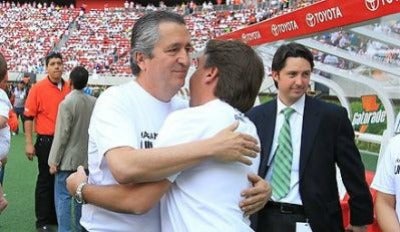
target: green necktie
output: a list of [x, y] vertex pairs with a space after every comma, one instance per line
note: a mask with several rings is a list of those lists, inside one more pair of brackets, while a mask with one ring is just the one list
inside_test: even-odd
[[278, 200], [284, 197], [289, 193], [290, 187], [290, 182], [293, 152], [291, 139], [290, 124], [289, 120], [291, 116], [295, 109], [290, 108], [286, 108], [281, 111], [284, 115], [284, 122], [281, 128], [280, 132], [278, 136], [278, 146], [276, 151], [274, 164], [273, 168], [271, 185], [273, 190], [273, 197]]

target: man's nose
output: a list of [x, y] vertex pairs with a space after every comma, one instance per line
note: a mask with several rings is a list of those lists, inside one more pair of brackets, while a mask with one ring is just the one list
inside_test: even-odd
[[186, 49], [182, 49], [180, 53], [179, 54], [178, 58], [178, 62], [186, 66], [189, 66], [190, 64], [190, 54]]
[[302, 85], [303, 81], [303, 77], [301, 75], [297, 75], [295, 78], [295, 84], [298, 85]]

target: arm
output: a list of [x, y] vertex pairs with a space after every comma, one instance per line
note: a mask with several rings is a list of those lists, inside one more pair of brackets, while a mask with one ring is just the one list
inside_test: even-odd
[[379, 225], [383, 232], [399, 232], [400, 230], [400, 226], [399, 221], [396, 214], [395, 207], [396, 200], [394, 195], [390, 194], [382, 193], [384, 192], [377, 191], [377, 193], [375, 201], [375, 207], [377, 219]]
[[5, 128], [7, 126], [8, 118], [4, 116], [0, 116], [0, 129], [3, 128]]
[[213, 157], [225, 162], [239, 161], [251, 165], [251, 161], [245, 156], [255, 157], [259, 151], [256, 140], [252, 137], [244, 134], [233, 132], [237, 127], [239, 123], [235, 123], [220, 132], [212, 138], [168, 147], [149, 149], [135, 149], [128, 147], [115, 148], [106, 152], [106, 159], [113, 176], [120, 183], [136, 183], [158, 181], [175, 173], [190, 167], [208, 158]]
[[[106, 186], [86, 184], [83, 188], [82, 193], [84, 200], [88, 203], [116, 212], [122, 213], [143, 214], [149, 211], [161, 198], [169, 188], [172, 183], [167, 180], [161, 180], [163, 181], [139, 184], [111, 185]], [[80, 166], [77, 172], [70, 175], [67, 179], [67, 187], [71, 195], [74, 195], [79, 184], [86, 181], [87, 177], [82, 166]], [[101, 194], [97, 193], [101, 192]]]
[[71, 132], [73, 117], [70, 110], [68, 110], [68, 106], [64, 100], [60, 105], [58, 110], [56, 122], [54, 139], [52, 145], [49, 156], [48, 160], [48, 164], [50, 168], [50, 173], [52, 174], [56, 173], [61, 160], [64, 155], [66, 146], [68, 144]]
[[24, 124], [25, 130], [25, 152], [28, 159], [32, 161], [34, 156], [36, 155], [35, 153], [35, 149], [33, 145], [33, 141], [32, 137], [33, 133], [33, 121], [36, 114], [37, 105], [36, 104], [36, 88], [33, 87], [29, 93], [25, 105], [24, 114], [25, 120]]
[[[1, 88], [0, 91], [0, 129], [3, 130], [7, 130], [7, 134], [11, 132], [9, 127], [8, 126], [8, 119], [11, 108], [12, 109], [7, 95]], [[0, 154], [0, 159], [7, 157], [10, 147], [10, 138], [6, 139], [7, 138], [2, 138], [3, 146], [1, 147]]]
[[4, 196], [2, 187], [0, 184], [0, 215], [3, 212], [8, 205], [8, 202]]
[[7, 127], [8, 123], [9, 112], [12, 108], [12, 106], [8, 97], [5, 91], [1, 89], [0, 94], [0, 129]]
[[[1, 161], [5, 160], [5, 163], [7, 158], [7, 157], [10, 150], [10, 144], [11, 146], [10, 137], [9, 139], [2, 138], [2, 140], [4, 139], [4, 141], [1, 141], [3, 143], [1, 147], [0, 148], [0, 159]], [[0, 116], [0, 122], [4, 122], [2, 121], [5, 120], [5, 122], [0, 128], [0, 129], [4, 129], [6, 130], [8, 129], [5, 129], [8, 124], [6, 117], [2, 116]], [[8, 130], [7, 133], [12, 133], [10, 132], [12, 131]], [[1, 170], [1, 166], [0, 164], [0, 168]]]
[[337, 137], [335, 146], [336, 148], [335, 155], [337, 164], [340, 170], [344, 184], [349, 195], [350, 223], [353, 226], [364, 226], [373, 222], [373, 203], [368, 184], [366, 183], [364, 166], [363, 165], [360, 154], [354, 142], [354, 131], [350, 121], [344, 108], [340, 108], [339, 114], [339, 124], [336, 133]]
[[32, 137], [33, 131], [33, 120], [31, 119], [25, 119], [24, 125], [25, 127], [25, 152], [28, 159], [32, 161], [34, 156], [35, 156], [35, 149], [33, 145]]
[[259, 176], [255, 174], [249, 174], [248, 177], [249, 181], [251, 182], [253, 186], [243, 191], [241, 195], [246, 198], [245, 199], [241, 201], [239, 205], [241, 209], [245, 214], [246, 215], [251, 215], [255, 213], [264, 208], [264, 207], [268, 201], [271, 197], [272, 193], [272, 189], [269, 184], [263, 179]]
[[396, 192], [397, 186], [398, 176], [395, 171], [398, 166], [399, 153], [398, 152], [398, 145], [400, 140], [400, 134], [390, 139], [384, 153], [380, 154], [378, 165], [376, 169], [375, 175], [370, 188], [377, 190], [375, 200], [375, 211], [377, 220], [380, 227], [383, 231], [387, 231], [400, 232], [400, 228], [399, 221], [396, 211]]

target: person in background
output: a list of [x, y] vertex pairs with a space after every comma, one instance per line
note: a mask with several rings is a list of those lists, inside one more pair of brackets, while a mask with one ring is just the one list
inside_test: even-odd
[[[31, 162], [36, 155], [38, 162], [38, 174], [35, 191], [35, 203], [36, 225], [37, 231], [54, 231], [57, 223], [54, 201], [54, 176], [50, 174], [48, 163], [49, 154], [54, 136], [55, 126], [59, 104], [70, 91], [69, 85], [62, 79], [63, 69], [63, 62], [61, 53], [50, 53], [45, 60], [47, 75], [40, 81], [31, 87], [26, 100], [24, 112], [25, 122], [25, 152], [27, 157]], [[33, 125], [35, 125], [35, 132], [37, 133], [35, 146], [33, 143]]]
[[[81, 215], [81, 204], [73, 203], [66, 187], [66, 178], [77, 169], [78, 165], [83, 165], [87, 170], [88, 130], [90, 119], [96, 98], [87, 95], [82, 91], [87, 84], [89, 76], [88, 72], [84, 67], [78, 66], [73, 69], [70, 74], [69, 84], [72, 90], [59, 105], [57, 116], [55, 133], [48, 160], [49, 172], [55, 175], [54, 196], [58, 225], [58, 232], [66, 232], [75, 230], [82, 231], [79, 222]], [[74, 216], [70, 216], [72, 212], [74, 212]]]
[[[25, 86], [25, 82], [21, 80], [14, 89], [13, 92], [14, 98], [14, 102], [13, 104], [15, 113], [17, 114], [17, 118], [20, 118], [22, 123], [23, 131], [25, 134], [24, 121], [24, 112], [25, 102], [27, 94], [27, 90]], [[15, 133], [17, 134], [19, 133], [19, 129], [18, 127]]]
[[253, 224], [257, 232], [293, 232], [297, 230], [320, 232], [329, 231], [344, 231], [336, 175], [336, 165], [340, 170], [344, 184], [349, 195], [350, 225], [345, 229], [358, 232], [366, 232], [368, 224], [373, 222], [373, 211], [372, 198], [365, 177], [365, 170], [358, 150], [354, 140], [354, 131], [345, 109], [334, 104], [324, 102], [306, 95], [314, 65], [313, 55], [309, 49], [299, 43], [289, 43], [281, 45], [273, 56], [272, 65], [272, 77], [278, 92], [277, 98], [254, 108], [247, 113], [248, 117], [253, 121], [257, 128], [261, 143], [261, 163], [259, 171], [259, 175], [269, 181], [273, 190], [272, 198], [263, 209], [253, 219]]

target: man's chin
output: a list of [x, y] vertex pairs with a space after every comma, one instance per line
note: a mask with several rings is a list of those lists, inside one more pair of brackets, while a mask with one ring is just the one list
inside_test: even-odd
[[185, 82], [185, 78], [182, 78], [178, 80], [180, 81], [176, 84], [180, 87], [178, 88], [182, 88], [184, 86]]
[[301, 93], [293, 93], [291, 96], [291, 98], [294, 102], [300, 99], [304, 94], [303, 92]]
[[62, 78], [62, 76], [50, 76], [50, 80], [53, 82], [59, 82]]
[[292, 91], [292, 95], [294, 96], [301, 97], [304, 93], [305, 95], [305, 91], [303, 90], [294, 90], [296, 91]]

